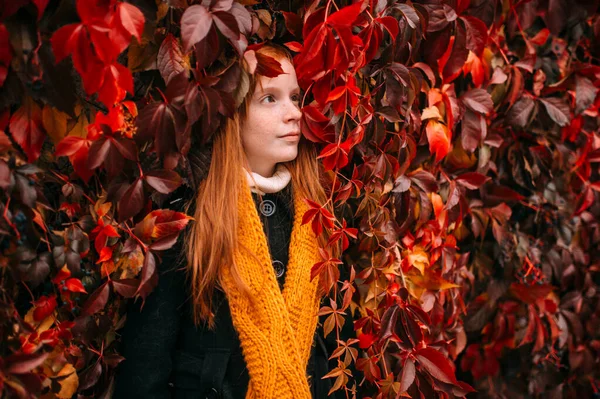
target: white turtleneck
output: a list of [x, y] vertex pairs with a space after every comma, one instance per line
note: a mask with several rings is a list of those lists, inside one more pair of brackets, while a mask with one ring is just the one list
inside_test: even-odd
[[275, 173], [270, 177], [264, 177], [254, 172], [250, 172], [244, 168], [247, 180], [252, 192], [262, 195], [266, 193], [272, 193], [279, 192], [288, 185], [291, 180], [291, 174], [286, 166], [280, 163], [277, 166]]

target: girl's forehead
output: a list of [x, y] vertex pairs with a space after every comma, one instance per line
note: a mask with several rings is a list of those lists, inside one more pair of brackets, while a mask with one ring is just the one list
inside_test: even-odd
[[257, 82], [257, 89], [260, 90], [260, 89], [264, 90], [270, 88], [281, 88], [279, 89], [288, 88], [292, 90], [300, 89], [299, 88], [295, 71], [293, 65], [286, 59], [278, 61], [280, 62], [284, 72], [276, 77], [271, 77], [259, 76]]

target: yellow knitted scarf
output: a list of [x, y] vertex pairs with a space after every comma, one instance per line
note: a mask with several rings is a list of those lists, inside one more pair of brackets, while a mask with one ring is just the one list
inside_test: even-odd
[[[317, 240], [309, 224], [301, 225], [303, 215], [307, 209], [305, 202], [294, 192], [294, 215], [286, 276], [283, 291], [279, 288], [268, 247], [267, 239], [248, 185], [244, 181], [238, 201], [239, 222], [238, 231], [239, 249], [234, 256], [240, 276], [248, 286], [254, 301], [253, 305], [237, 288], [228, 267], [223, 269], [222, 284], [227, 296], [234, 326], [239, 335], [250, 378], [246, 399], [299, 399], [311, 397], [306, 371], [317, 322], [319, 305], [318, 278], [310, 282], [310, 271], [313, 264], [319, 261]], [[250, 254], [244, 248], [255, 254], [257, 259]]]

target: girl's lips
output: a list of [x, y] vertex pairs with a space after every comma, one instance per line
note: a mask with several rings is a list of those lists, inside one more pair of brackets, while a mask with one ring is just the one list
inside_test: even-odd
[[281, 136], [281, 138], [290, 137], [296, 137], [300, 135], [300, 133], [298, 132], [291, 132], [293, 133], [289, 133], [283, 136]]
[[280, 136], [281, 139], [288, 141], [298, 141], [300, 137], [300, 133], [290, 133], [283, 136]]

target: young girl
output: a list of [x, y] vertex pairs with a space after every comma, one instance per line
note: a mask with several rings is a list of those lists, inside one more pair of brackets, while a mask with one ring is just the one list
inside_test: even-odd
[[318, 243], [327, 237], [315, 237], [309, 224], [302, 225], [302, 217], [307, 208], [304, 197], [324, 204], [325, 198], [314, 147], [300, 133], [300, 91], [289, 53], [276, 45], [264, 45], [258, 51], [279, 61], [284, 73], [274, 78], [255, 76], [251, 78], [250, 90], [240, 108], [213, 137], [212, 150], [191, 152], [189, 157], [196, 180], [194, 196], [190, 202], [194, 221], [181, 246], [163, 257], [159, 284], [140, 311], [139, 304], [130, 306], [127, 321], [122, 333], [122, 354], [126, 359], [118, 366], [114, 398], [245, 398], [268, 399], [326, 398], [331, 385], [330, 379], [321, 379], [328, 371], [326, 347], [316, 332], [320, 297], [317, 278], [310, 280], [310, 269], [319, 260]]

